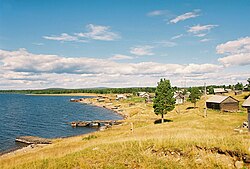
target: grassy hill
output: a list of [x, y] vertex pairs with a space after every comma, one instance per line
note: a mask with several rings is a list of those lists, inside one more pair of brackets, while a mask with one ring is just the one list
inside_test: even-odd
[[[154, 124], [160, 117], [156, 116], [153, 111], [152, 104], [146, 104], [142, 99], [134, 98], [122, 101], [113, 101], [113, 105], [120, 105], [123, 114], [128, 116], [124, 123], [106, 130], [80, 136], [54, 140], [52, 145], [30, 149], [26, 152], [22, 151], [10, 154], [0, 157], [0, 168], [77, 168], [173, 168], [235, 168], [235, 161], [241, 161], [244, 154], [250, 154], [250, 134], [246, 132], [235, 132], [234, 129], [242, 124], [247, 118], [247, 114], [245, 109], [240, 108], [240, 112], [236, 113], [223, 113], [219, 111], [207, 110], [208, 118], [203, 118], [204, 104], [204, 97], [197, 103], [198, 108], [194, 109], [188, 109], [194, 105], [188, 102], [177, 107], [165, 116], [168, 122], [161, 124]], [[236, 97], [242, 103], [244, 96], [250, 93], [245, 93]], [[105, 105], [105, 103], [97, 103], [95, 99], [89, 99], [96, 104]], [[135, 129], [131, 132], [131, 125]], [[247, 164], [243, 164], [248, 168]]]

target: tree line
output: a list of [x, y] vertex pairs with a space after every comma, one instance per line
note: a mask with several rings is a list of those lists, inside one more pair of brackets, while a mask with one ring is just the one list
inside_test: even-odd
[[88, 93], [107, 94], [118, 94], [127, 93], [131, 93], [135, 94], [139, 92], [145, 92], [154, 93], [156, 88], [154, 87], [133, 87], [129, 88], [99, 88], [81, 89], [51, 89], [33, 90], [0, 90], [0, 93], [9, 93], [28, 94], [59, 94], [76, 93]]

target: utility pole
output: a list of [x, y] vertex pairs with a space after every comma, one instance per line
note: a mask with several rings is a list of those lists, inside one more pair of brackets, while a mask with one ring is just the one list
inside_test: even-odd
[[207, 112], [206, 99], [207, 94], [206, 87], [206, 83], [204, 83], [204, 97], [205, 101], [204, 105], [205, 103], [204, 112], [204, 118], [208, 117], [207, 116]]

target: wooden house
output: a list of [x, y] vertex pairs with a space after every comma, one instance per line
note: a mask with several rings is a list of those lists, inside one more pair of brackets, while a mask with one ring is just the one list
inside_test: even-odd
[[228, 93], [228, 91], [227, 91], [223, 88], [214, 88], [214, 94], [217, 95], [223, 95], [224, 93]]
[[247, 108], [248, 114], [248, 130], [250, 133], [250, 96], [243, 102], [242, 106], [243, 108]]
[[238, 111], [239, 107], [239, 101], [234, 98], [230, 96], [222, 96], [216, 95], [214, 96], [213, 96], [207, 100], [206, 99], [206, 104], [207, 108], [215, 109], [223, 111], [233, 112]]
[[128, 98], [124, 95], [122, 94], [117, 94], [116, 96], [116, 100], [124, 100]]
[[174, 98], [176, 99], [175, 104], [183, 104], [185, 100], [185, 97], [182, 93], [178, 92], [174, 94]]
[[138, 92], [138, 96], [142, 98], [150, 98], [150, 97], [149, 93], [145, 92]]

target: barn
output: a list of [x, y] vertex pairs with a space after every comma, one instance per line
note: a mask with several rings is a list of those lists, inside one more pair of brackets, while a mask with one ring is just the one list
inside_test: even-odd
[[225, 96], [215, 95], [213, 96], [206, 101], [206, 104], [207, 108], [215, 109], [223, 111], [233, 112], [238, 111], [239, 107], [239, 101], [234, 98], [230, 96]]

